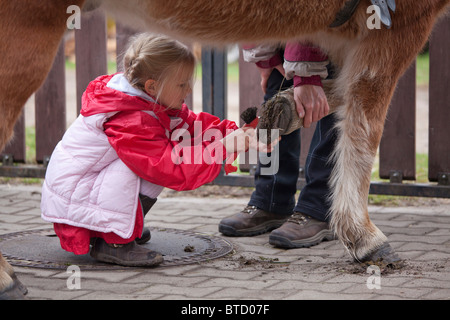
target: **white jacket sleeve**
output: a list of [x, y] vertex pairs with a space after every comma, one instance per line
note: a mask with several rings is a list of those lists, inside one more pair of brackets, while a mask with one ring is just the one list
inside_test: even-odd
[[280, 49], [280, 45], [260, 45], [253, 47], [249, 48], [245, 47], [243, 49], [243, 57], [244, 61], [252, 63], [256, 63], [262, 61], [268, 60], [274, 56], [276, 54], [277, 54]]
[[329, 60], [318, 62], [311, 62], [289, 61], [285, 60], [283, 66], [286, 75], [286, 79], [291, 80], [294, 76], [305, 77], [309, 77], [317, 75], [321, 77], [321, 79], [327, 79], [328, 75], [327, 65], [329, 64]]

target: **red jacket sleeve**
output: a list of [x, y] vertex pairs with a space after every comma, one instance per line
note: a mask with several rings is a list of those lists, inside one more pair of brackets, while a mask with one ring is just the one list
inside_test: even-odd
[[104, 126], [105, 132], [111, 145], [116, 151], [120, 159], [135, 173], [142, 178], [152, 183], [173, 189], [178, 191], [195, 189], [214, 180], [220, 173], [224, 159], [228, 156], [220, 140], [224, 135], [237, 129], [236, 123], [227, 120], [223, 121], [209, 114], [201, 113], [197, 115], [190, 111], [184, 122], [172, 131], [165, 129], [157, 119], [146, 113], [138, 111], [132, 112], [120, 112], [109, 120]]

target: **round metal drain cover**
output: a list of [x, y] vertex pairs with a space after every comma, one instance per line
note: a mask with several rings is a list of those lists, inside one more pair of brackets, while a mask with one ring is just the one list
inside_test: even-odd
[[[112, 264], [101, 263], [91, 258], [89, 254], [85, 255], [74, 255], [73, 253], [67, 252], [60, 247], [59, 239], [55, 234], [52, 228], [8, 234], [4, 235], [0, 235], [0, 251], [8, 260], [11, 265], [41, 268], [60, 269], [66, 269], [71, 265], [76, 265], [85, 270], [114, 269], [128, 269], [130, 268]], [[231, 252], [233, 248], [229, 242], [221, 238], [192, 232], [173, 229], [151, 228], [151, 241], [142, 246], [161, 253], [164, 257], [164, 261], [159, 267], [189, 264], [197, 263], [221, 257]]]

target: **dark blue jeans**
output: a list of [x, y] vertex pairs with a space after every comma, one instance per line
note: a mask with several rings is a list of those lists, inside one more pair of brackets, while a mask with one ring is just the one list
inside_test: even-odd
[[[288, 135], [284, 135], [274, 151], [279, 153], [279, 169], [274, 175], [261, 175], [261, 168], [270, 167], [272, 163], [264, 164], [259, 161], [255, 175], [255, 189], [248, 204], [264, 210], [283, 215], [290, 215], [295, 211], [301, 212], [321, 221], [327, 221], [329, 208], [328, 196], [329, 192], [328, 181], [333, 166], [328, 160], [333, 149], [336, 138], [336, 133], [334, 128], [335, 118], [332, 114], [321, 119], [317, 124], [311, 143], [305, 166], [306, 185], [301, 191], [297, 204], [295, 204], [295, 197], [297, 181], [299, 173], [300, 141], [300, 129]], [[264, 98], [265, 102], [279, 91], [283, 77], [276, 69], [269, 78], [267, 92]], [[283, 88], [291, 87], [293, 82], [284, 80]]]

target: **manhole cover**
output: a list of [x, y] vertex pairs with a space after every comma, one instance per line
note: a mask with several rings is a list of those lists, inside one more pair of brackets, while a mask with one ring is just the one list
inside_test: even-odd
[[[85, 270], [114, 269], [128, 269], [126, 267], [98, 262], [91, 258], [89, 254], [78, 256], [63, 250], [60, 246], [59, 239], [54, 233], [53, 229], [42, 229], [40, 230], [28, 231], [3, 235], [0, 235], [0, 251], [8, 260], [13, 266], [21, 266], [41, 268], [60, 269], [65, 269], [71, 265], [76, 265]], [[219, 258], [231, 252], [233, 248], [229, 242], [221, 238], [197, 233], [173, 229], [159, 228], [150, 228], [151, 232], [151, 240], [144, 246], [152, 250], [160, 252], [164, 257], [164, 262], [158, 267], [198, 263], [204, 261]]]

